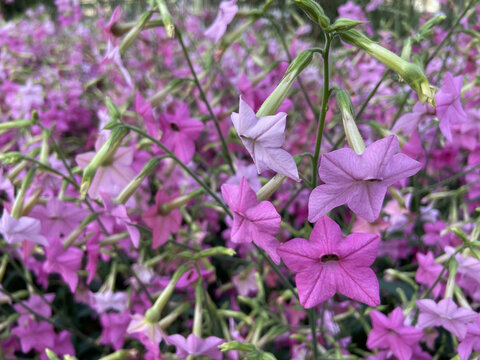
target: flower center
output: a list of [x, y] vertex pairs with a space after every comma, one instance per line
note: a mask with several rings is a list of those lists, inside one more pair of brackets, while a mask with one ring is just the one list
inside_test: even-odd
[[330, 261], [339, 261], [339, 257], [337, 255], [333, 254], [326, 254], [321, 257], [321, 261], [322, 263], [326, 263]]
[[371, 182], [379, 182], [383, 181], [383, 178], [372, 177], [368, 177], [364, 179], [364, 181]]
[[181, 131], [180, 130], [177, 124], [173, 123], [170, 123], [170, 127], [173, 131], [177, 132]]

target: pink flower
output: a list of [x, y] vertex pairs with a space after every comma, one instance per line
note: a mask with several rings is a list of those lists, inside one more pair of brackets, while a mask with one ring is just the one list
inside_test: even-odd
[[422, 331], [412, 326], [404, 326], [404, 317], [401, 308], [397, 306], [390, 314], [388, 318], [380, 312], [375, 310], [371, 310], [370, 315], [372, 322], [372, 329], [368, 335], [367, 346], [370, 349], [378, 348], [391, 350], [398, 360], [407, 360], [411, 359], [413, 350], [412, 347], [417, 344], [423, 335]]
[[[99, 196], [101, 190], [112, 196], [118, 195], [123, 189], [136, 175], [131, 167], [132, 161], [133, 161], [134, 149], [130, 147], [119, 147], [111, 160], [101, 165], [98, 169], [88, 191], [89, 196], [95, 199]], [[89, 152], [77, 155], [75, 159], [78, 165], [83, 169], [85, 169], [96, 154], [95, 152]], [[101, 141], [97, 141], [96, 146], [95, 145], [97, 152], [101, 145]]]
[[257, 168], [259, 174], [265, 170], [270, 169], [278, 173], [286, 176], [296, 181], [300, 181], [296, 164], [292, 156], [286, 151], [281, 148], [285, 140], [286, 113], [281, 112], [275, 115], [257, 118], [251, 107], [240, 98], [239, 113], [232, 113], [231, 118], [235, 128], [244, 145], [250, 154]]
[[61, 275], [64, 280], [69, 286], [72, 292], [74, 292], [78, 284], [78, 276], [76, 271], [80, 269], [82, 265], [83, 251], [74, 247], [70, 247], [66, 250], [59, 241], [56, 241], [47, 248], [47, 259], [43, 266], [44, 270], [49, 273], [57, 273]]
[[236, 0], [232, 0], [228, 1], [222, 1], [219, 6], [219, 10], [217, 15], [214, 21], [210, 26], [205, 32], [204, 35], [207, 37], [215, 40], [215, 44], [223, 36], [226, 30], [227, 26], [233, 19], [238, 10], [238, 6], [236, 4]]
[[309, 221], [314, 222], [320, 217], [326, 214], [332, 209], [346, 203], [350, 209], [358, 215], [364, 217], [367, 221], [372, 222], [378, 218], [388, 186], [393, 184], [402, 179], [418, 172], [423, 167], [420, 163], [404, 154], [399, 153], [399, 143], [394, 134], [373, 143], [360, 155], [348, 148], [341, 149], [322, 155], [319, 171], [320, 178], [325, 183], [315, 188], [310, 195], [309, 204]]
[[152, 323], [146, 320], [144, 316], [139, 314], [131, 315], [131, 320], [126, 331], [127, 333], [131, 334], [136, 333], [140, 333], [144, 335], [149, 339], [152, 344], [159, 344], [164, 336], [164, 334], [158, 323]]
[[199, 338], [195, 335], [191, 334], [186, 338], [178, 334], [174, 334], [167, 338], [168, 342], [173, 345], [176, 346], [177, 350], [176, 354], [180, 359], [184, 359], [191, 355], [198, 356], [202, 356], [210, 358], [214, 360], [222, 360], [222, 352], [218, 348], [219, 345], [225, 342], [223, 339], [213, 336], [203, 339]]
[[100, 316], [100, 320], [102, 327], [101, 343], [107, 345], [111, 344], [115, 350], [121, 349], [124, 343], [124, 337], [130, 322], [130, 318], [128, 314], [105, 313]]
[[10, 244], [21, 243], [27, 241], [39, 244], [45, 246], [49, 245], [48, 241], [40, 234], [41, 228], [40, 220], [25, 216], [18, 219], [13, 217], [4, 209], [0, 224], [0, 232], [3, 236], [6, 242]]
[[222, 195], [227, 204], [233, 212], [233, 224], [231, 232], [231, 241], [235, 243], [250, 243], [252, 241], [267, 252], [276, 264], [280, 264], [280, 258], [276, 252], [279, 242], [274, 236], [279, 233], [281, 220], [280, 216], [273, 205], [267, 201], [258, 202], [255, 192], [250, 188], [246, 179], [243, 176], [240, 185], [224, 184], [221, 186]]
[[172, 210], [167, 214], [163, 214], [161, 211], [161, 205], [175, 198], [175, 196], [168, 196], [164, 190], [160, 189], [157, 192], [155, 199], [155, 204], [151, 207], [143, 214], [142, 219], [153, 232], [152, 245], [153, 249], [155, 249], [166, 243], [171, 233], [175, 233], [179, 230], [182, 219], [181, 212], [177, 209]]
[[163, 133], [161, 140], [164, 145], [169, 149], [184, 163], [189, 163], [193, 158], [195, 151], [195, 143], [194, 141], [198, 139], [204, 127], [202, 122], [190, 118], [190, 114], [187, 103], [179, 102], [173, 113], [169, 113], [169, 112], [161, 114], [160, 119], [161, 128]]
[[475, 320], [474, 324], [467, 324], [467, 332], [465, 337], [458, 347], [458, 353], [460, 356], [461, 360], [468, 360], [473, 349], [474, 351], [480, 351], [480, 314]]
[[371, 234], [352, 234], [343, 239], [340, 226], [327, 216], [322, 216], [315, 225], [309, 239], [296, 238], [281, 245], [277, 251], [288, 268], [296, 274], [296, 281], [301, 305], [308, 309], [325, 301], [334, 296], [336, 292], [371, 306], [378, 306], [380, 302], [378, 281], [374, 272], [370, 267], [375, 260], [380, 240], [379, 236]]
[[43, 321], [39, 322], [29, 319], [11, 330], [11, 331], [20, 341], [22, 352], [27, 354], [32, 348], [42, 353], [47, 348], [53, 348], [55, 343], [55, 333], [52, 325]]
[[108, 42], [114, 43], [116, 40], [115, 34], [114, 36], [112, 32], [112, 28], [120, 19], [122, 14], [121, 7], [117, 6], [114, 10], [108, 23], [104, 26], [103, 31], [106, 38]]
[[467, 330], [467, 323], [473, 321], [477, 317], [477, 313], [470, 309], [461, 307], [459, 308], [451, 298], [446, 298], [437, 303], [430, 299], [417, 300], [416, 303], [420, 311], [420, 314], [418, 320], [418, 327], [423, 328], [434, 326], [442, 326], [456, 336], [457, 338], [462, 339], [465, 337]]
[[[418, 263], [418, 268], [416, 274], [415, 279], [418, 283], [423, 284], [429, 287], [433, 285], [440, 274], [442, 270], [442, 265], [434, 263], [434, 255], [430, 252], [424, 254], [417, 252], [416, 256]], [[442, 290], [443, 284], [439, 283], [433, 288], [432, 292], [435, 297], [439, 296]]]
[[467, 121], [467, 116], [462, 106], [460, 99], [462, 87], [462, 76], [453, 77], [451, 73], [447, 72], [445, 75], [442, 87], [435, 96], [436, 105], [436, 114], [440, 121], [440, 129], [442, 133], [449, 142], [452, 142], [452, 135], [450, 127], [452, 123], [462, 123]]
[[395, 132], [399, 131], [403, 132], [406, 136], [410, 136], [417, 128], [420, 122], [424, 120], [433, 118], [435, 115], [435, 109], [431, 107], [428, 103], [423, 104], [419, 101], [413, 108], [411, 113], [404, 114], [397, 120], [392, 130]]

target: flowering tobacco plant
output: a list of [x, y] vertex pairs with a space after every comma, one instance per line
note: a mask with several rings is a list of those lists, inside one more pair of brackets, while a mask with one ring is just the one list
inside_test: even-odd
[[480, 356], [480, 157], [479, 0], [439, 1], [435, 10], [418, 2], [352, 1], [324, 9], [314, 0], [252, 2], [229, 0], [204, 8], [187, 1], [152, 0], [135, 8], [119, 7], [87, 17], [92, 11], [71, 0], [56, 0], [56, 18], [50, 18], [43, 7], [28, 11], [21, 17], [0, 19], [0, 213], [0, 359], [265, 359], [471, 359]]

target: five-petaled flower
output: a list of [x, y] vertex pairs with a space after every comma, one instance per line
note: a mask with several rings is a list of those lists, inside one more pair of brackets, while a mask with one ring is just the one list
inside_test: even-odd
[[291, 154], [281, 148], [285, 140], [286, 113], [281, 112], [275, 115], [257, 118], [252, 108], [240, 97], [239, 113], [232, 113], [231, 118], [235, 128], [244, 145], [250, 154], [257, 168], [259, 174], [264, 171], [270, 169], [296, 181], [300, 181], [296, 164]]
[[222, 185], [221, 189], [223, 197], [233, 213], [233, 224], [231, 232], [231, 241], [235, 243], [250, 243], [252, 241], [267, 252], [276, 264], [280, 264], [280, 259], [276, 251], [279, 243], [275, 236], [280, 230], [281, 218], [273, 205], [267, 201], [258, 202], [256, 194], [249, 186], [245, 177], [242, 177], [240, 185], [226, 184]]
[[371, 306], [376, 306], [380, 305], [379, 292], [379, 285], [375, 274], [370, 267], [375, 260], [380, 240], [379, 235], [369, 234], [352, 234], [343, 239], [340, 226], [327, 216], [322, 216], [315, 225], [309, 239], [295, 238], [283, 244], [276, 250], [289, 269], [296, 273], [296, 283], [301, 305], [307, 308], [313, 307], [333, 297], [336, 292]]
[[314, 222], [334, 208], [346, 203], [353, 212], [371, 222], [375, 221], [379, 217], [384, 198], [388, 187], [400, 180], [415, 174], [422, 168], [422, 164], [399, 152], [399, 143], [394, 134], [373, 143], [360, 155], [351, 149], [344, 148], [322, 155], [319, 171], [320, 178], [325, 183], [313, 189], [309, 201], [309, 221]]

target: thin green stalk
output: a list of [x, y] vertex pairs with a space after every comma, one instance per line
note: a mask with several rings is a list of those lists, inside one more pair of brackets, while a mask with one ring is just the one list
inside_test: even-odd
[[201, 99], [205, 104], [208, 110], [209, 114], [211, 118], [214, 122], [219, 137], [221, 141], [222, 146], [222, 150], [227, 161], [230, 169], [233, 174], [235, 171], [231, 157], [229, 153], [227, 145], [222, 133], [220, 127], [218, 120], [215, 115], [207, 99], [199, 80], [195, 71], [187, 50], [185, 46], [183, 41], [182, 36], [178, 28], [174, 28], [176, 33], [183, 52], [188, 64], [190, 70], [194, 78], [194, 81], [199, 91]]
[[317, 341], [316, 322], [317, 318], [316, 317], [315, 309], [314, 308], [306, 310], [308, 313], [311, 330], [312, 339], [313, 357], [314, 360], [317, 360], [319, 356], [318, 351]]
[[121, 125], [135, 132], [152, 141], [168, 154], [169, 157], [182, 167], [203, 189], [217, 201], [217, 202], [232, 219], [233, 216], [230, 210], [216, 194], [196, 175], [179, 159], [167, 148], [160, 142], [145, 132], [141, 129], [131, 125], [125, 123]]
[[317, 136], [316, 140], [315, 153], [312, 162], [313, 166], [312, 183], [312, 188], [315, 188], [317, 186], [318, 176], [318, 164], [320, 152], [324, 129], [326, 115], [328, 108], [328, 102], [330, 93], [329, 84], [329, 58], [330, 46], [332, 38], [328, 33], [326, 39], [325, 47], [322, 54], [324, 62], [324, 78], [322, 104], [320, 119], [317, 131]]

